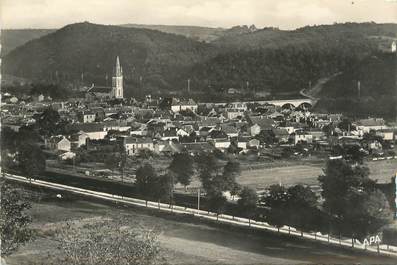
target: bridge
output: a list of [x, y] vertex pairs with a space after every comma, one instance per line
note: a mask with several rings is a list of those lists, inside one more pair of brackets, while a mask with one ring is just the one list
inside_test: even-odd
[[316, 103], [314, 99], [308, 98], [302, 98], [298, 99], [290, 99], [270, 100], [262, 100], [242, 101], [228, 102], [208, 103], [204, 103], [205, 105], [210, 106], [216, 106], [232, 104], [247, 104], [251, 103], [251, 104], [255, 103], [260, 104], [269, 104], [282, 107], [291, 107], [295, 108], [300, 107], [311, 108]]

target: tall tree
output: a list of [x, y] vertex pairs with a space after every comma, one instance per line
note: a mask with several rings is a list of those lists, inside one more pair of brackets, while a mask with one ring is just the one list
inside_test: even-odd
[[55, 110], [51, 108], [46, 108], [43, 112], [38, 118], [36, 121], [40, 134], [48, 137], [49, 136], [57, 134], [59, 130], [58, 124], [60, 123], [61, 119], [59, 113]]
[[286, 188], [282, 186], [278, 185], [270, 185], [268, 192], [261, 200], [268, 209], [265, 213], [265, 219], [268, 223], [277, 227], [281, 227], [288, 223], [288, 209], [289, 195]]
[[319, 214], [318, 205], [318, 199], [315, 193], [308, 187], [300, 185], [296, 185], [291, 187], [287, 189], [288, 195], [288, 218], [289, 224], [301, 229], [311, 231], [315, 230], [321, 226], [320, 219], [318, 218]]
[[319, 177], [320, 184], [323, 190], [322, 195], [324, 199], [324, 208], [333, 218], [333, 226], [339, 232], [346, 235], [351, 235], [353, 238], [362, 239], [369, 234], [377, 231], [384, 225], [392, 221], [392, 216], [389, 203], [385, 197], [375, 186], [375, 182], [368, 177], [369, 173], [368, 168], [349, 165], [345, 160], [330, 160], [327, 164], [325, 174]]
[[243, 188], [239, 194], [240, 198], [237, 202], [238, 210], [239, 214], [240, 214], [245, 217], [249, 218], [253, 218], [256, 214], [256, 210], [257, 206], [258, 198], [256, 191], [247, 187], [243, 187]]
[[194, 173], [194, 162], [191, 156], [187, 153], [179, 153], [174, 155], [173, 159], [169, 167], [169, 170], [176, 176], [176, 180], [180, 183], [186, 187], [187, 186], [191, 183], [191, 178]]
[[17, 154], [16, 159], [18, 163], [18, 168], [22, 174], [30, 178], [37, 176], [44, 172], [46, 165], [45, 156], [43, 152], [40, 148], [35, 145], [31, 144], [27, 144], [19, 147]]

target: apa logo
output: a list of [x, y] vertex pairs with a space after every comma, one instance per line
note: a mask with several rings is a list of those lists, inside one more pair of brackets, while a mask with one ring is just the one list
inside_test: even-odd
[[380, 235], [375, 235], [377, 236], [373, 236], [369, 237], [369, 240], [368, 238], [364, 239], [364, 245], [369, 245], [376, 244], [381, 242], [381, 240], [379, 236]]

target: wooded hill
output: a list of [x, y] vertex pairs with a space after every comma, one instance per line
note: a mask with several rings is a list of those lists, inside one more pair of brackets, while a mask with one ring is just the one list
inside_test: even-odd
[[[116, 56], [120, 56], [125, 78], [125, 95], [132, 96], [148, 92], [153, 93], [166, 93], [186, 90], [186, 80], [191, 78], [191, 91], [205, 95], [209, 98], [214, 94], [222, 93], [232, 87], [241, 90], [267, 91], [275, 95], [287, 94], [295, 95], [310, 82], [314, 83], [317, 79], [338, 72], [350, 71], [351, 67], [358, 64], [378, 51], [380, 47], [390, 47], [391, 40], [397, 37], [397, 24], [352, 23], [307, 27], [291, 31], [286, 31], [273, 28], [258, 29], [251, 27], [237, 27], [219, 32], [219, 37], [209, 43], [182, 36], [144, 28], [97, 25], [85, 22], [69, 25], [55, 32], [29, 42], [13, 50], [4, 57], [4, 72], [11, 75], [23, 77], [37, 81], [66, 83], [79, 81], [88, 85], [94, 82], [100, 85], [109, 85]], [[216, 34], [208, 28], [207, 34]]]

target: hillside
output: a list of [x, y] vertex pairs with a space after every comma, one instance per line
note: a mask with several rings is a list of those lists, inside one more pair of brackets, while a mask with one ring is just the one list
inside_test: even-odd
[[116, 56], [120, 56], [123, 67], [127, 90], [127, 95], [131, 95], [128, 91], [128, 86], [137, 87], [141, 75], [144, 86], [149, 89], [172, 88], [172, 80], [177, 79], [181, 70], [189, 66], [207, 59], [214, 54], [211, 46], [185, 37], [147, 29], [127, 28], [115, 26], [108, 26], [86, 23], [80, 23], [67, 26], [55, 32], [38, 39], [33, 40], [7, 54], [3, 59], [5, 73], [28, 78], [33, 80], [62, 82], [80, 80], [83, 72], [86, 85], [92, 82], [102, 85], [106, 84], [106, 74], [110, 79]]
[[[321, 111], [342, 112], [348, 115], [360, 117], [375, 116], [380, 116], [391, 119], [396, 118], [397, 104], [397, 89], [396, 85], [397, 71], [397, 58], [396, 54], [386, 53], [377, 53], [356, 64], [351, 65], [351, 67], [325, 84], [320, 94], [320, 100], [317, 108]], [[358, 89], [358, 80], [361, 83]]]
[[[99, 25], [87, 23], [77, 23], [65, 27], [53, 33], [31, 41], [9, 53], [4, 59], [5, 74], [28, 78], [36, 81], [55, 82], [77, 85], [96, 83], [102, 85], [109, 84], [115, 56], [119, 55], [124, 69], [126, 96], [148, 93], [167, 93], [171, 91], [179, 94], [186, 86], [186, 80], [191, 79], [191, 92], [205, 100], [224, 97], [228, 88], [236, 88], [249, 97], [252, 91], [270, 93], [274, 96], [297, 96], [300, 90], [307, 87], [310, 82], [314, 84], [319, 78], [330, 76], [335, 73], [348, 71], [363, 60], [383, 47], [387, 47], [392, 39], [397, 38], [397, 24], [351, 23], [300, 28], [294, 31], [285, 31], [273, 28], [257, 29], [253, 26], [237, 26], [222, 32], [222, 36], [210, 43], [194, 40], [185, 36], [165, 33], [158, 30], [182, 30], [184, 26], [155, 26], [156, 30], [141, 28]], [[200, 33], [208, 29], [212, 33], [211, 28], [196, 27]], [[82, 83], [82, 72], [85, 78]], [[185, 30], [192, 30], [191, 26]]]
[[232, 34], [230, 35], [224, 34], [224, 36], [217, 39], [212, 43], [226, 50], [252, 50], [272, 48], [278, 48], [286, 46], [299, 46], [306, 43], [320, 40], [325, 43], [336, 40], [347, 41], [350, 39], [365, 38], [361, 40], [365, 42], [370, 39], [382, 46], [385, 42], [384, 38], [389, 39], [387, 42], [391, 44], [390, 39], [397, 39], [397, 24], [355, 23], [344, 23], [342, 24], [325, 25], [315, 26], [309, 26], [290, 31], [286, 30], [280, 30], [276, 28], [266, 28], [241, 34]]
[[142, 28], [146, 29], [157, 30], [162, 32], [180, 35], [200, 41], [206, 42], [210, 42], [222, 36], [228, 29], [220, 28], [202, 27], [198, 26], [194, 26], [172, 25], [159, 25], [137, 24], [123, 24], [122, 27]]
[[15, 48], [20, 46], [26, 43], [31, 40], [42, 37], [42, 36], [46, 35], [55, 31], [55, 29], [4, 29], [6, 30], [1, 30], [1, 44], [2, 46], [1, 55], [5, 55], [6, 54]]

